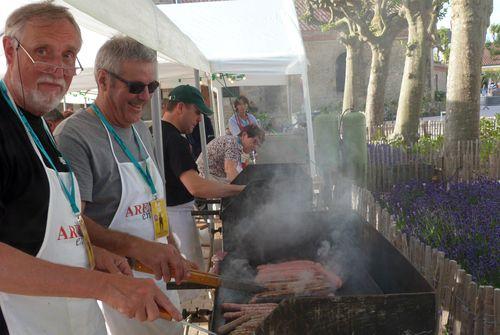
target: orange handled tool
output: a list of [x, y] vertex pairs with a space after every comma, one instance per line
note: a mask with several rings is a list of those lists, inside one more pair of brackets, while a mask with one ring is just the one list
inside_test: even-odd
[[[208, 273], [195, 270], [189, 270], [190, 273], [187, 279], [187, 282], [205, 285], [206, 286], [215, 288], [221, 286], [221, 279], [216, 275]], [[138, 261], [135, 261], [134, 264], [133, 269], [136, 271], [152, 274], [155, 274], [150, 268]]]
[[[191, 269], [193, 270], [189, 270], [190, 274], [187, 278], [186, 283], [198, 284], [206, 287], [217, 288], [222, 286], [223, 287], [235, 290], [245, 291], [255, 293], [261, 292], [267, 290], [266, 288], [255, 283], [251, 281], [245, 281], [237, 280], [226, 278], [222, 278], [218, 275]], [[152, 270], [148, 267], [136, 260], [134, 263], [133, 268], [136, 271], [152, 274], [154, 274]]]

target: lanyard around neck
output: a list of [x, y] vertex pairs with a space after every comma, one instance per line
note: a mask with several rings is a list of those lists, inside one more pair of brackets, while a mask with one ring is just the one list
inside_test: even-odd
[[[41, 142], [39, 138], [31, 126], [23, 113], [18, 108], [10, 95], [5, 83], [2, 79], [0, 82], [0, 88], [2, 92], [2, 95], [7, 102], [9, 106], [19, 118], [33, 141], [39, 150], [43, 155], [51, 167], [56, 173], [59, 182], [65, 196], [69, 202], [75, 216], [80, 215], [80, 209], [76, 203], [75, 188], [73, 173], [69, 164], [65, 161], [69, 171], [70, 181], [70, 189], [67, 188], [62, 179], [60, 174], [55, 165], [52, 159]], [[44, 121], [42, 120], [45, 131], [60, 158], [64, 159], [61, 153], [58, 151], [53, 138]]]
[[[153, 195], [156, 200], [157, 196], [157, 191], [148, 168], [147, 163], [145, 165], [145, 169], [143, 169], [119, 135], [118, 135], [113, 127], [105, 117], [102, 112], [96, 104], [93, 104], [90, 106], [105, 127], [112, 135], [123, 151], [139, 172], [147, 184], [150, 188]], [[139, 154], [141, 154], [142, 147], [139, 142], [138, 137], [134, 128], [132, 126], [133, 135], [136, 142], [139, 148]]]

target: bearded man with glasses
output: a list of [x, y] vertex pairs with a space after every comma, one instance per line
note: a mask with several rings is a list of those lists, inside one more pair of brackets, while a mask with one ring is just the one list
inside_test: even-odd
[[[66, 8], [45, 2], [22, 6], [7, 18], [4, 36], [2, 40], [7, 62], [7, 71], [0, 83], [0, 304], [4, 318], [0, 317], [0, 334], [22, 335], [39, 334], [106, 334], [106, 328], [96, 300], [100, 300], [129, 317], [142, 321], [157, 319], [162, 307], [178, 321], [182, 316], [169, 300], [151, 280], [134, 278], [124, 256], [135, 255], [129, 246], [121, 250], [100, 244], [122, 255], [117, 255], [93, 245], [106, 238], [107, 231], [99, 232], [97, 223], [82, 217], [83, 212], [78, 184], [68, 159], [59, 152], [42, 116], [55, 108], [66, 93], [74, 76], [83, 69], [76, 56], [82, 44], [79, 27]], [[184, 276], [179, 255], [171, 252], [169, 265], [179, 270], [179, 280]], [[142, 97], [130, 101], [130, 107], [121, 110], [133, 120]], [[122, 245], [123, 237], [107, 234], [115, 245]], [[129, 243], [141, 240], [130, 238]]]
[[[156, 274], [157, 284], [177, 307], [181, 304], [176, 290], [166, 292], [165, 281], [169, 281], [174, 271], [177, 282], [189, 271], [189, 262], [181, 257], [171, 238], [167, 244], [168, 229], [164, 185], [155, 161], [151, 135], [147, 127], [141, 119], [144, 107], [160, 84], [155, 80], [156, 52], [128, 37], [115, 36], [104, 44], [97, 53], [94, 69], [94, 73], [98, 88], [98, 94], [94, 104], [74, 114], [59, 125], [54, 134], [60, 150], [71, 162], [79, 183], [85, 217], [100, 224], [90, 227], [90, 235], [94, 238], [93, 242], [148, 266]], [[112, 334], [179, 334], [183, 331], [175, 324], [161, 319], [147, 324], [125, 318], [105, 304], [103, 308], [107, 324]], [[134, 276], [150, 276], [134, 270]]]

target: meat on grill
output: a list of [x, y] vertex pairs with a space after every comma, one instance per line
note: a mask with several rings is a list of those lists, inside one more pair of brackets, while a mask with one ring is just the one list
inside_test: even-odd
[[268, 291], [258, 293], [252, 297], [249, 304], [223, 303], [221, 307], [226, 324], [218, 329], [219, 334], [243, 335], [252, 334], [255, 330], [262, 322], [277, 306], [277, 302], [292, 295], [297, 296], [325, 296], [331, 294], [342, 285], [342, 280], [334, 273], [324, 268], [321, 264], [306, 260], [301, 260], [272, 264], [268, 264], [257, 266], [258, 273], [254, 281], [266, 287]]
[[300, 296], [325, 296], [331, 294], [342, 285], [342, 280], [334, 273], [326, 269], [319, 263], [307, 260], [299, 260], [274, 264], [268, 264], [257, 266], [258, 273], [255, 279], [256, 282], [268, 288], [270, 290], [256, 294], [249, 303], [255, 303], [278, 302], [291, 295]]
[[255, 279], [256, 282], [264, 285], [277, 282], [301, 281], [306, 282], [310, 281], [314, 278], [329, 282], [334, 289], [340, 288], [342, 284], [342, 280], [334, 273], [326, 269], [319, 263], [307, 260], [299, 260], [295, 261], [292, 261], [274, 264], [268, 264], [257, 266], [258, 273]]
[[246, 304], [224, 303], [221, 305], [221, 309], [224, 313], [223, 315], [227, 323], [218, 329], [218, 334], [226, 334], [230, 332], [232, 334], [237, 333], [241, 333], [244, 331], [250, 334], [278, 305], [276, 304]]

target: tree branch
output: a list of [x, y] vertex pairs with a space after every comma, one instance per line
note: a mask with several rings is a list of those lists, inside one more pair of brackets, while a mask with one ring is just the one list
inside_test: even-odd
[[354, 23], [355, 23], [358, 29], [357, 29], [360, 35], [363, 35], [364, 38], [368, 40], [376, 40], [376, 37], [369, 28], [365, 21], [361, 19], [355, 14], [349, 12], [342, 6], [340, 9], [343, 14], [347, 17]]

